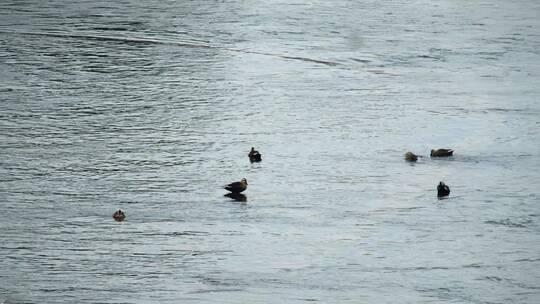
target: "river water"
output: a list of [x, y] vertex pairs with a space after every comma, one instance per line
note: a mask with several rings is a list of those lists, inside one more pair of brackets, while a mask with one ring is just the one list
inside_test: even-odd
[[[0, 9], [0, 303], [540, 303], [540, 18], [540, 2], [532, 0], [504, 1], [407, 0], [379, 1], [203, 1], [73, 1], [3, 0]], [[249, 184], [244, 202], [225, 197], [222, 185], [245, 178]], [[454, 158], [430, 159], [430, 148], [455, 148]], [[444, 180], [452, 189], [449, 199], [438, 200], [435, 185]], [[246, 156], [253, 145], [263, 154], [263, 162], [251, 164]], [[406, 150], [425, 156], [413, 165], [402, 160]], [[128, 216], [124, 222], [115, 222], [111, 215], [119, 208]]]

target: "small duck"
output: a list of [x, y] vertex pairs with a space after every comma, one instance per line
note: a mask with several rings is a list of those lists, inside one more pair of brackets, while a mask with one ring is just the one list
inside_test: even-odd
[[113, 219], [114, 217], [115, 221], [120, 222], [124, 220], [125, 218], [125, 213], [121, 210], [116, 211], [113, 215]]
[[233, 193], [240, 193], [247, 189], [247, 185], [248, 185], [247, 181], [244, 177], [240, 182], [234, 182], [225, 186], [224, 189], [225, 189]]
[[440, 197], [438, 198], [447, 196], [450, 194], [450, 190], [448, 186], [443, 182], [441, 181], [437, 187], [437, 192], [438, 192], [437, 196]]
[[260, 162], [262, 160], [261, 155], [261, 154], [252, 147], [251, 150], [248, 155], [251, 162]]
[[413, 153], [409, 151], [405, 155], [405, 160], [411, 162], [416, 162], [418, 160], [418, 156]]
[[453, 155], [454, 150], [450, 149], [438, 149], [436, 150], [432, 149], [431, 152], [430, 156], [433, 157], [448, 157]]

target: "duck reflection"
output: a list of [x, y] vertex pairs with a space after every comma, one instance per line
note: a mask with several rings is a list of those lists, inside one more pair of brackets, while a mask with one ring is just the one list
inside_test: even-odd
[[239, 202], [246, 202], [247, 200], [247, 196], [243, 194], [239, 193], [227, 193], [229, 194], [225, 194], [224, 196], [232, 199]]

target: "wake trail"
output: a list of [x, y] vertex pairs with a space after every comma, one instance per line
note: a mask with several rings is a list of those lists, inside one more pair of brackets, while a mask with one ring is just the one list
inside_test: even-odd
[[0, 33], [5, 34], [41, 36], [74, 39], [86, 39], [100, 41], [111, 41], [131, 43], [150, 44], [173, 45], [183, 47], [187, 47], [213, 49], [225, 50], [227, 51], [248, 54], [254, 54], [275, 57], [284, 59], [301, 61], [332, 66], [338, 66], [339, 63], [331, 61], [299, 56], [295, 56], [269, 52], [232, 48], [199, 41], [177, 40], [169, 40], [145, 38], [109, 36], [97, 35], [76, 34], [64, 33], [44, 32], [12, 31], [0, 31]]

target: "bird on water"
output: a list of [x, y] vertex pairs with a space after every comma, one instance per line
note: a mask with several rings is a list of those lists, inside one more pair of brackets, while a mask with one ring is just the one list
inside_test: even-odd
[[251, 150], [248, 155], [251, 162], [260, 162], [262, 159], [261, 154], [252, 147]]
[[119, 211], [116, 211], [113, 215], [114, 220], [119, 222], [124, 220], [125, 218], [125, 213], [121, 210], [117, 210]]
[[432, 149], [431, 152], [430, 156], [433, 157], [448, 157], [453, 155], [454, 150], [450, 149], [436, 149], [438, 150]]
[[405, 154], [405, 160], [411, 162], [416, 162], [418, 159], [418, 155], [416, 155], [410, 151]]
[[437, 187], [437, 196], [440, 197], [444, 197], [449, 195], [450, 194], [450, 190], [448, 186], [443, 182], [441, 181]]
[[246, 179], [244, 177], [242, 180], [238, 182], [234, 182], [227, 185], [223, 188], [233, 193], [240, 193], [246, 190], [248, 184]]

